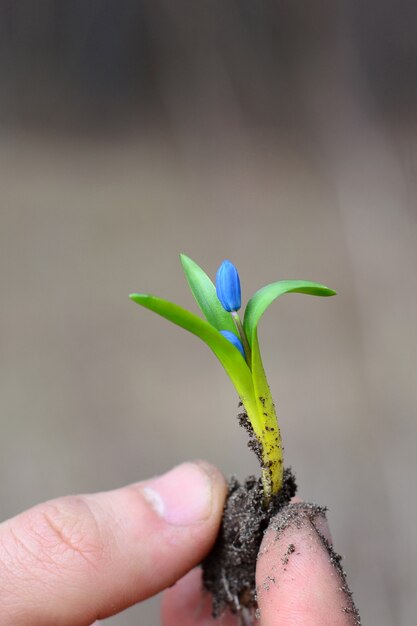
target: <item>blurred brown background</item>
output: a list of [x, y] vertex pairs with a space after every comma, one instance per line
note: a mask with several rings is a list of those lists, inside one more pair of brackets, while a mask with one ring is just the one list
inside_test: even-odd
[[[0, 517], [4, 519], [39, 501], [67, 493], [105, 490], [158, 473], [187, 458], [204, 457], [241, 477], [258, 469], [235, 420], [237, 397], [212, 354], [193, 337], [128, 301], [130, 291], [150, 291], [196, 310], [177, 258], [182, 251], [196, 259], [212, 276], [224, 257], [238, 265], [246, 298], [265, 283], [289, 277], [316, 280], [335, 288], [339, 295], [329, 301], [291, 294], [275, 304], [262, 321], [261, 335], [265, 364], [281, 419], [287, 462], [296, 470], [302, 498], [327, 504], [336, 546], [345, 557], [345, 566], [365, 625], [413, 626], [417, 609], [416, 469], [417, 227], [416, 141], [417, 9], [413, 1], [301, 2], [146, 0], [118, 2], [91, 0], [0, 1], [0, 277], [2, 290], [0, 312]], [[157, 601], [150, 601], [106, 622], [111, 626], [158, 625]]]

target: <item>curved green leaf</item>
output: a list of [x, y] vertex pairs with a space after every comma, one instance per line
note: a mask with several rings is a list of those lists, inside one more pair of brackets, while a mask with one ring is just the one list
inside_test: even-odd
[[256, 404], [251, 374], [250, 370], [240, 352], [210, 324], [192, 313], [173, 303], [149, 294], [130, 294], [130, 298], [138, 304], [153, 311], [202, 339], [212, 350], [223, 366], [233, 383], [241, 399], [251, 416], [256, 416]]
[[196, 301], [208, 322], [218, 330], [228, 330], [238, 336], [234, 323], [230, 315], [222, 306], [217, 296], [216, 289], [213, 283], [209, 277], [199, 265], [185, 254], [181, 254], [180, 259], [186, 278]]
[[311, 295], [327, 297], [335, 295], [336, 292], [321, 284], [308, 281], [290, 280], [283, 280], [266, 286], [257, 291], [248, 303], [245, 312], [243, 326], [250, 345], [252, 346], [253, 341], [258, 322], [266, 310], [273, 301], [280, 296], [286, 293], [301, 293]]

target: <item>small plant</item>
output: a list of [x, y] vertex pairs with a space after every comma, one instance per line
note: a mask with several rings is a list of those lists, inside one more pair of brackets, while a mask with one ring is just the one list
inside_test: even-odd
[[301, 293], [319, 296], [333, 296], [336, 292], [320, 284], [308, 281], [284, 280], [270, 284], [257, 291], [248, 301], [242, 322], [238, 313], [241, 308], [241, 292], [239, 276], [235, 267], [228, 259], [222, 263], [217, 273], [215, 286], [206, 273], [191, 259], [182, 253], [180, 258], [190, 288], [205, 318], [201, 318], [175, 304], [149, 294], [134, 293], [129, 296], [136, 303], [155, 312], [199, 337], [209, 346], [223, 366], [235, 387], [245, 411], [241, 416], [241, 421], [245, 421], [252, 437], [251, 446], [257, 454], [262, 470], [263, 504], [265, 509], [283, 487], [284, 471], [282, 442], [274, 405], [262, 362], [257, 330], [260, 319], [272, 302], [284, 293]]

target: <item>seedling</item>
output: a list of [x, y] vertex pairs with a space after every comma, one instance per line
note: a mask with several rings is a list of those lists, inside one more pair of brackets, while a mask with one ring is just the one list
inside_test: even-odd
[[238, 312], [241, 308], [241, 292], [239, 276], [235, 267], [228, 259], [222, 263], [217, 273], [215, 285], [201, 267], [183, 253], [180, 258], [190, 288], [205, 318], [201, 318], [175, 304], [149, 294], [134, 293], [129, 296], [136, 303], [155, 312], [202, 339], [216, 355], [233, 383], [245, 411], [243, 418], [248, 420], [249, 430], [253, 438], [251, 446], [255, 451], [261, 464], [263, 493], [263, 501], [265, 508], [282, 487], [284, 471], [282, 442], [275, 409], [262, 361], [257, 330], [260, 319], [272, 302], [284, 293], [300, 293], [319, 296], [333, 296], [336, 292], [323, 285], [308, 281], [284, 280], [267, 285], [255, 293], [248, 301], [242, 322]]

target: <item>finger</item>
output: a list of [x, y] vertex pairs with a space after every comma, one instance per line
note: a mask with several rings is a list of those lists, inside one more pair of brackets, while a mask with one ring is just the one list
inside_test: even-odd
[[262, 626], [352, 626], [359, 623], [359, 619], [346, 584], [344, 574], [340, 566], [340, 558], [333, 550], [325, 535], [330, 536], [324, 516], [324, 510], [313, 505], [298, 503], [288, 506], [271, 524], [265, 535], [259, 556], [256, 573], [258, 598]]
[[229, 612], [227, 612], [215, 620], [211, 615], [212, 605], [212, 600], [210, 595], [202, 589], [201, 569], [198, 568], [193, 570], [180, 580], [172, 587], [164, 592], [162, 603], [162, 626], [238, 626], [239, 622], [237, 617]]
[[0, 525], [0, 623], [5, 626], [86, 626], [98, 619], [112, 615], [170, 585], [202, 560], [213, 544], [218, 530], [226, 491], [225, 481], [219, 472], [205, 462], [183, 464], [161, 477], [106, 493], [57, 499], [38, 506]]

